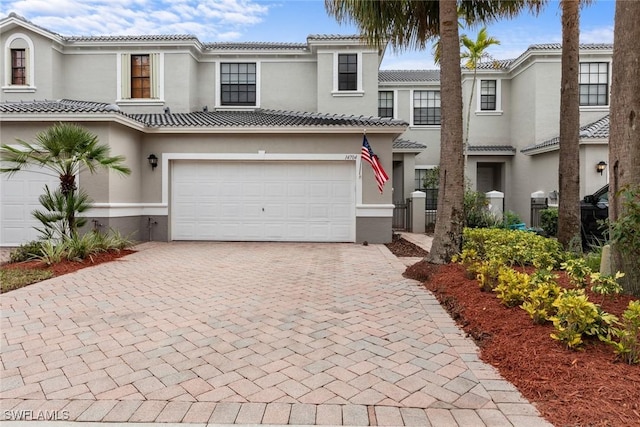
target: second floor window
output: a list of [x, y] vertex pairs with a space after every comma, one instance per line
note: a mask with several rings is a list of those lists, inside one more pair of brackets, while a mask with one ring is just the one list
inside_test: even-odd
[[608, 63], [580, 63], [579, 75], [580, 106], [604, 106], [608, 105], [608, 89], [609, 83], [608, 74]]
[[221, 105], [252, 106], [256, 105], [256, 63], [222, 63], [220, 68], [221, 88]]
[[480, 85], [480, 111], [496, 111], [496, 98], [497, 94], [496, 85], [496, 80], [481, 80]]
[[151, 98], [151, 74], [150, 57], [147, 53], [146, 55], [131, 55], [131, 98], [141, 99], [146, 98]]
[[338, 91], [354, 91], [358, 90], [358, 80], [357, 71], [358, 67], [357, 60], [358, 54], [338, 54]]
[[27, 85], [26, 74], [26, 49], [11, 49], [11, 85]]
[[413, 102], [413, 125], [441, 125], [440, 96], [440, 91], [414, 91]]
[[394, 105], [394, 95], [393, 91], [380, 91], [378, 95], [378, 116], [382, 118], [394, 118], [394, 113], [393, 109]]

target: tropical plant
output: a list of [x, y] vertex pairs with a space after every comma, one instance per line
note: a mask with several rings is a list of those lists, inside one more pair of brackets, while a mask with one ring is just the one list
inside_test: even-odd
[[548, 208], [541, 211], [540, 215], [540, 225], [548, 237], [553, 237], [557, 236], [558, 224], [558, 208]]
[[586, 278], [593, 272], [588, 267], [585, 259], [581, 257], [569, 259], [561, 264], [561, 268], [565, 270], [573, 286], [580, 288], [585, 288], [586, 284]]
[[460, 250], [462, 242], [463, 218], [464, 180], [462, 98], [458, 20], [459, 14], [467, 24], [492, 21], [502, 17], [516, 16], [524, 7], [539, 8], [543, 0], [532, 0], [464, 1], [460, 2], [408, 0], [387, 1], [351, 0], [325, 0], [326, 10], [340, 21], [350, 21], [356, 24], [366, 40], [378, 47], [389, 45], [399, 50], [411, 47], [424, 51], [427, 41], [439, 35], [442, 47], [441, 70], [440, 74], [441, 92], [447, 95], [441, 98], [441, 117], [440, 184], [434, 242], [426, 260], [438, 264], [447, 263]]
[[[634, 260], [634, 265], [638, 265], [637, 260], [640, 259], [640, 186], [633, 188], [624, 188], [618, 196], [622, 205], [622, 211], [618, 216], [617, 220], [613, 220], [609, 221], [609, 236], [613, 245], [617, 250], [620, 260]], [[633, 280], [623, 280], [623, 287], [626, 282], [626, 290], [640, 296], [640, 284], [637, 280], [640, 280], [640, 275], [635, 283]], [[633, 270], [633, 264], [626, 271]]]
[[[59, 190], [60, 198], [48, 191], [49, 195], [48, 201], [60, 208], [56, 211], [64, 216], [62, 227], [58, 231], [63, 236], [69, 237], [76, 234], [79, 228], [76, 207], [72, 202], [77, 202], [79, 198], [74, 197], [77, 191], [76, 176], [81, 172], [85, 170], [93, 174], [100, 168], [112, 170], [128, 176], [130, 169], [124, 165], [124, 156], [109, 156], [109, 145], [100, 144], [98, 137], [79, 125], [68, 123], [58, 123], [37, 134], [33, 143], [17, 139], [18, 144], [14, 146], [5, 144], [0, 148], [0, 155], [3, 165], [0, 172], [11, 175], [30, 166], [34, 166], [48, 170], [58, 176], [60, 181]], [[56, 215], [51, 213], [45, 215]]]
[[611, 334], [619, 339], [616, 341], [609, 336], [604, 341], [613, 346], [615, 352], [620, 359], [629, 364], [635, 364], [640, 363], [640, 300], [630, 301], [627, 308], [622, 315], [622, 328], [612, 327]]
[[86, 192], [82, 190], [71, 192], [65, 195], [61, 190], [57, 189], [52, 193], [47, 185], [45, 187], [45, 192], [39, 197], [39, 201], [44, 210], [36, 210], [31, 213], [42, 224], [42, 228], [36, 228], [44, 239], [57, 239], [59, 240], [77, 235], [76, 230], [86, 225], [87, 219], [78, 215], [91, 208], [91, 200]]

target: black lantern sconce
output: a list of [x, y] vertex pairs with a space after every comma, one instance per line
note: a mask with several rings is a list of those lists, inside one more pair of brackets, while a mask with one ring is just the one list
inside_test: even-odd
[[158, 159], [156, 155], [151, 153], [147, 159], [153, 170], [158, 166]]
[[600, 175], [602, 175], [607, 165], [607, 163], [603, 161], [600, 161], [596, 166], [596, 171], [600, 173]]

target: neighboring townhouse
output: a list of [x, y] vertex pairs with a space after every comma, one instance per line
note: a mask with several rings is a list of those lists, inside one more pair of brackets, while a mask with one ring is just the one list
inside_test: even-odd
[[[29, 141], [36, 133], [59, 121], [81, 123], [111, 147], [112, 155], [124, 155], [133, 174], [125, 178], [114, 173], [80, 174], [79, 182], [96, 203], [88, 215], [94, 227], [104, 230], [112, 226], [141, 240], [277, 240], [285, 241], [390, 242], [393, 210], [391, 181], [380, 194], [370, 165], [360, 162], [364, 133], [386, 171], [391, 175], [394, 140], [407, 129], [404, 121], [377, 118], [378, 83], [377, 73], [383, 52], [365, 45], [358, 36], [310, 35], [305, 43], [203, 43], [193, 36], [63, 37], [12, 14], [0, 21], [0, 44], [3, 58], [0, 94], [0, 130], [3, 143], [13, 143], [18, 138]], [[45, 184], [56, 186], [56, 179], [33, 171], [2, 177], [1, 245], [14, 245], [36, 238], [30, 211], [38, 208], [37, 198]], [[415, 156], [417, 146], [402, 149], [401, 156]], [[157, 167], [149, 165], [157, 157]]]
[[[514, 60], [501, 60], [481, 64], [476, 71], [475, 92], [471, 108], [466, 174], [472, 189], [484, 192], [495, 190], [505, 193], [505, 209], [515, 211], [530, 225], [531, 193], [541, 192], [547, 197], [551, 196], [550, 204], [557, 203], [558, 179], [558, 141], [560, 113], [561, 49], [559, 44], [531, 45], [524, 53]], [[439, 164], [440, 115], [440, 92], [439, 71], [434, 70], [379, 71], [379, 116], [408, 121], [409, 127], [401, 137], [427, 146], [414, 160], [415, 176], [414, 188], [405, 192], [405, 197], [412, 189], [422, 189], [425, 172]], [[611, 74], [612, 45], [608, 44], [581, 44], [579, 73], [581, 130], [580, 143], [581, 197], [592, 193], [607, 183], [608, 171], [599, 172], [596, 167], [601, 162], [608, 163], [609, 105]], [[475, 71], [462, 68], [464, 117], [466, 127], [468, 107]]]
[[[116, 228], [141, 240], [280, 240], [285, 241], [390, 242], [394, 204], [401, 204], [417, 189], [422, 189], [426, 173], [440, 162], [440, 91], [439, 70], [378, 70], [385, 52], [366, 45], [358, 36], [310, 35], [304, 43], [204, 43], [191, 35], [64, 37], [12, 14], [0, 21], [1, 70], [0, 83], [0, 134], [2, 143], [33, 139], [34, 135], [57, 121], [81, 123], [111, 147], [112, 154], [125, 156], [133, 174], [125, 178], [112, 173], [80, 174], [79, 181], [96, 203], [89, 215], [94, 228]], [[505, 209], [514, 211], [530, 224], [530, 198], [533, 191], [552, 196], [557, 189], [561, 48], [557, 44], [533, 45], [516, 59], [481, 64], [476, 71], [475, 96], [471, 107], [467, 175], [471, 188], [482, 192], [497, 190], [505, 193]], [[612, 45], [582, 45], [580, 61], [581, 119], [581, 196], [588, 195], [606, 183], [608, 174], [596, 172], [596, 164], [608, 161], [608, 115]], [[37, 197], [45, 184], [56, 185], [57, 179], [31, 171], [1, 178], [0, 245], [14, 245], [36, 238], [30, 211], [38, 208]], [[370, 166], [360, 156], [364, 133], [391, 179], [380, 194]], [[465, 122], [474, 72], [463, 68], [463, 98]], [[435, 207], [437, 190], [427, 192], [427, 209]], [[152, 158], [158, 158], [157, 168], [149, 165]]]

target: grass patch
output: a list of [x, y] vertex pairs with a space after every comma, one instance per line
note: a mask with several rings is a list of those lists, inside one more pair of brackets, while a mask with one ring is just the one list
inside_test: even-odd
[[39, 269], [0, 269], [0, 293], [5, 293], [9, 291], [23, 287], [28, 285], [34, 283], [51, 278], [53, 275], [52, 271]]

